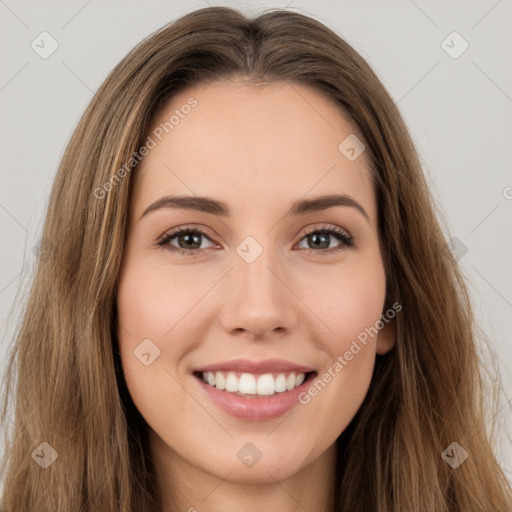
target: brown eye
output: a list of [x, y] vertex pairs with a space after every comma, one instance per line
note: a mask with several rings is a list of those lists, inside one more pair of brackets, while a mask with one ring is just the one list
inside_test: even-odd
[[[207, 234], [199, 228], [182, 228], [165, 234], [160, 241], [157, 242], [159, 246], [165, 247], [167, 249], [173, 251], [178, 251], [183, 254], [191, 255], [195, 255], [201, 252], [205, 247], [201, 248], [202, 240], [206, 238], [211, 241]], [[177, 245], [170, 243], [176, 239]]]
[[[353, 238], [343, 229], [331, 226], [324, 226], [320, 228], [313, 229], [306, 233], [301, 240], [305, 240], [308, 247], [299, 247], [315, 253], [326, 253], [331, 254], [345, 249], [354, 245]], [[165, 234], [156, 244], [170, 251], [176, 251], [184, 255], [196, 256], [201, 254], [207, 247], [201, 247], [202, 243], [205, 239], [213, 243], [207, 233], [198, 228], [181, 228]], [[340, 242], [336, 247], [330, 247], [331, 243], [334, 238]]]

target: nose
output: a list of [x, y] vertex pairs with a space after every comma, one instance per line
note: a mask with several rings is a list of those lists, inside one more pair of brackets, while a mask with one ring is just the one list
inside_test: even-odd
[[227, 276], [223, 285], [222, 296], [224, 297], [220, 320], [225, 332], [238, 336], [244, 335], [254, 339], [263, 340], [277, 335], [281, 336], [293, 330], [299, 317], [297, 309], [301, 304], [294, 293], [290, 273], [286, 271], [286, 266], [267, 250], [263, 250], [257, 259], [250, 263], [237, 255], [234, 261], [234, 266]]

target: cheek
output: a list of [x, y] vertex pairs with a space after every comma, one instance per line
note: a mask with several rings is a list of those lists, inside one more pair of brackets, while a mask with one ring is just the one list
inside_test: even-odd
[[[208, 290], [211, 279], [204, 279], [176, 268], [160, 264], [134, 264], [126, 266], [121, 275], [117, 294], [118, 324], [120, 349], [126, 360], [143, 340], [150, 339], [160, 350], [158, 362], [175, 367], [181, 353], [190, 348], [199, 338], [196, 328], [197, 323], [182, 321], [188, 319], [191, 309], [198, 303]], [[177, 331], [180, 335], [176, 336]]]
[[367, 393], [374, 367], [376, 351], [377, 323], [382, 313], [385, 297], [385, 274], [381, 263], [345, 270], [331, 279], [321, 294], [317, 293], [317, 303], [323, 322], [329, 329], [321, 339], [322, 346], [325, 356], [321, 371], [301, 399], [305, 406], [311, 408], [310, 413], [320, 422], [325, 422], [334, 437], [344, 430], [359, 408]]
[[163, 265], [152, 267], [134, 265], [125, 269], [121, 276], [118, 291], [118, 302], [119, 322], [130, 331], [130, 327], [138, 332], [144, 331], [144, 336], [160, 338], [173, 327], [180, 318], [184, 316], [195, 294], [190, 282], [180, 278], [179, 272], [173, 271], [166, 272]]
[[336, 308], [330, 310], [330, 315], [328, 319], [331, 323], [334, 334], [327, 343], [327, 349], [333, 358], [349, 350], [354, 342], [359, 342], [363, 347], [367, 346], [375, 350], [376, 335], [375, 326], [381, 315], [385, 296], [384, 285], [374, 281], [366, 284], [357, 283], [352, 286], [348, 283], [340, 290], [336, 292]]
[[[307, 280], [311, 291], [304, 301], [312, 305], [311, 309], [322, 322], [324, 326], [321, 342], [323, 350], [329, 354], [331, 360], [335, 360], [338, 356], [349, 350], [354, 340], [359, 340], [364, 348], [365, 344], [374, 350], [376, 338], [373, 328], [380, 317], [384, 305], [386, 285], [385, 272], [380, 260], [374, 258], [368, 261], [359, 261], [355, 264], [341, 267], [338, 272], [329, 272], [328, 278], [323, 275], [309, 276]], [[318, 285], [313, 289], [310, 284], [315, 281]], [[307, 289], [306, 283], [303, 289]]]
[[[176, 389], [178, 385], [173, 378], [177, 373], [177, 368], [182, 356], [199, 337], [193, 330], [194, 326], [189, 324], [189, 331], [184, 331], [185, 322], [181, 323], [190, 308], [197, 300], [196, 295], [200, 292], [188, 286], [186, 281], [174, 272], [165, 272], [161, 266], [140, 266], [132, 265], [125, 268], [120, 277], [117, 295], [118, 324], [117, 332], [121, 362], [127, 386], [134, 403], [143, 415], [152, 409], [158, 399], [173, 403], [178, 409], [181, 405], [176, 402]], [[178, 331], [183, 335], [177, 336], [173, 334]]]

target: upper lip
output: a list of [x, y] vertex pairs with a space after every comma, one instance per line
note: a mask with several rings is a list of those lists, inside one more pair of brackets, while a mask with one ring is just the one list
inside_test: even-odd
[[260, 373], [291, 372], [305, 373], [315, 371], [314, 368], [280, 359], [270, 359], [259, 361], [253, 361], [246, 359], [238, 359], [211, 364], [197, 368], [193, 371], [202, 372], [227, 371], [258, 374]]

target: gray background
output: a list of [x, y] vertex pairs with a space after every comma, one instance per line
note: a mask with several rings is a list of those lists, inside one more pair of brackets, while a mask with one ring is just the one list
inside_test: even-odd
[[[490, 341], [480, 349], [485, 360], [497, 359], [503, 380], [499, 415], [488, 420], [500, 427], [495, 451], [508, 476], [512, 480], [511, 406], [512, 388], [512, 354], [511, 331], [512, 305], [512, 137], [512, 101], [511, 0], [451, 1], [402, 0], [398, 1], [288, 1], [261, 2], [151, 1], [44, 1], [0, 0], [0, 141], [2, 153], [0, 200], [1, 251], [0, 282], [0, 320], [2, 327], [0, 350], [0, 373], [29, 286], [47, 198], [60, 158], [73, 130], [93, 94], [117, 62], [143, 37], [180, 15], [207, 5], [231, 5], [251, 14], [268, 7], [284, 7], [313, 16], [339, 33], [370, 63], [398, 105], [414, 139], [435, 197], [444, 211], [447, 238], [457, 237], [455, 243], [478, 317]], [[57, 41], [58, 49], [45, 60], [31, 47], [32, 42], [50, 49], [50, 40], [38, 36], [45, 30]], [[463, 42], [449, 35], [456, 30], [470, 46], [457, 58], [450, 57], [461, 51]]]

